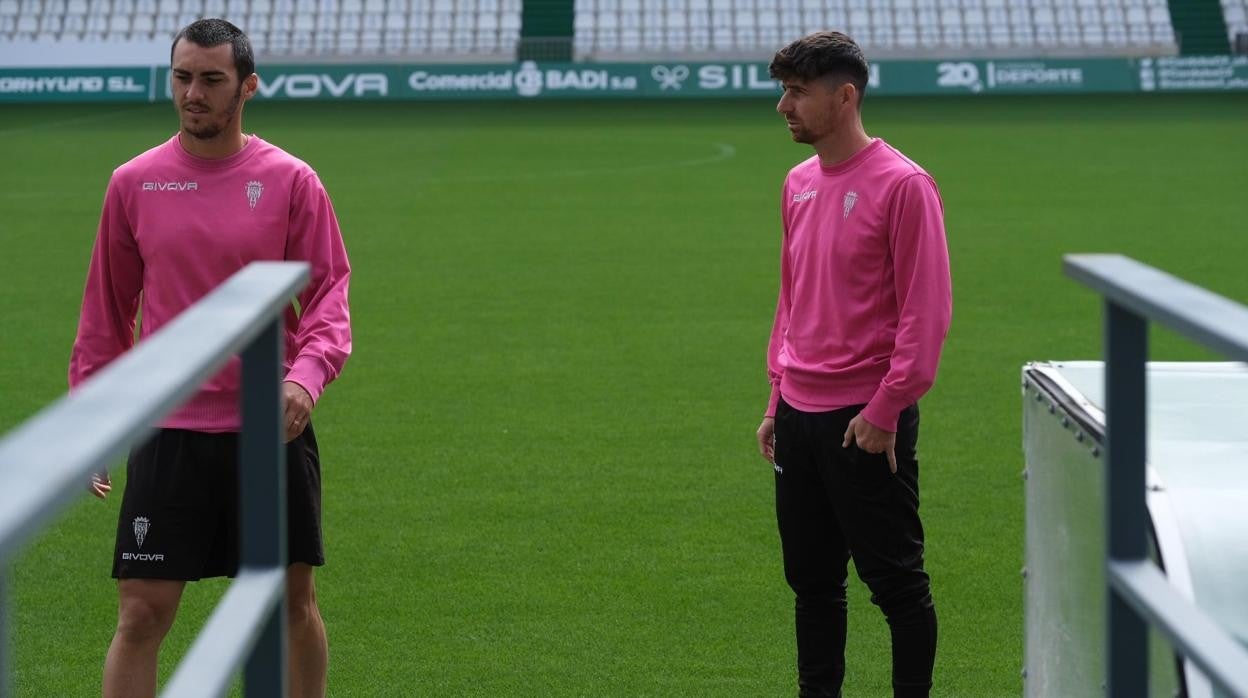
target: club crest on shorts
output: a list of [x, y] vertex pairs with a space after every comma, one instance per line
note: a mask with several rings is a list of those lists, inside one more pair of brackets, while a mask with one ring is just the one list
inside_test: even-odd
[[854, 191], [850, 190], [845, 196], [843, 202], [843, 220], [846, 219], [854, 207], [858, 198], [858, 194]]
[[150, 525], [149, 519], [145, 517], [136, 517], [133, 522], [133, 529], [137, 545], [141, 549], [149, 529]]
[[263, 192], [263, 186], [261, 182], [253, 180], [248, 182], [246, 185], [246, 194], [250, 205], [250, 209], [254, 210]]

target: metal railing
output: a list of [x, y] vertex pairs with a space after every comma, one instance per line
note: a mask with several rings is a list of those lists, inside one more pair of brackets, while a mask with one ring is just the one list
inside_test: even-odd
[[282, 312], [309, 277], [305, 263], [257, 262], [240, 271], [161, 330], [112, 363], [70, 395], [60, 399], [0, 439], [0, 583], [0, 698], [11, 695], [4, 580], [9, 564], [20, 547], [86, 491], [89, 476], [122, 456], [129, 446], [150, 434], [153, 424], [186, 400], [234, 355], [242, 353], [242, 430], [240, 436], [240, 566], [237, 576], [176, 671], [163, 695], [179, 697], [223, 695], [244, 660], [244, 685], [248, 695], [285, 696], [287, 688], [285, 602], [286, 544], [286, 476], [280, 395], [283, 343]]
[[1147, 538], [1149, 523], [1145, 497], [1146, 427], [1146, 375], [1148, 321], [1152, 320], [1236, 361], [1248, 361], [1248, 308], [1131, 259], [1117, 255], [1067, 255], [1063, 261], [1066, 274], [1104, 296], [1106, 450], [1108, 679], [1107, 694], [1114, 698], [1135, 698], [1148, 695], [1148, 626], [1155, 626], [1182, 655], [1199, 667], [1214, 684], [1230, 695], [1248, 698], [1248, 650], [1174, 589], [1148, 557]]

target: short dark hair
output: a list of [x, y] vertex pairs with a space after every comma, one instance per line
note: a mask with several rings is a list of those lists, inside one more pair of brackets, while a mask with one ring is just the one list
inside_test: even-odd
[[232, 45], [234, 63], [240, 82], [255, 72], [255, 62], [250, 40], [243, 31], [233, 24], [223, 19], [213, 18], [206, 18], [195, 21], [184, 28], [175, 36], [171, 48], [171, 65], [173, 52], [179, 41], [185, 39], [201, 47], [210, 48], [227, 43]]
[[838, 83], [848, 82], [854, 84], [859, 96], [859, 105], [866, 91], [869, 73], [867, 60], [858, 44], [848, 35], [833, 31], [825, 31], [810, 34], [795, 41], [776, 52], [769, 66], [769, 73], [772, 78], [782, 81], [795, 79], [805, 81], [812, 81], [827, 78], [837, 79]]

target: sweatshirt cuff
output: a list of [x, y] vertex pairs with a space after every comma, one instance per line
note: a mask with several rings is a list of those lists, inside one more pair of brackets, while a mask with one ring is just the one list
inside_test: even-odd
[[887, 394], [884, 390], [879, 389], [860, 413], [867, 422], [880, 429], [890, 432], [896, 432], [900, 413], [909, 405], [903, 400], [899, 400]]
[[300, 357], [295, 360], [294, 364], [282, 380], [298, 384], [306, 390], [314, 403], [318, 402], [327, 382], [327, 378], [315, 359]]
[[777, 408], [780, 397], [780, 389], [778, 384], [773, 384], [771, 387], [771, 391], [768, 406], [764, 416], [770, 418], [774, 418], [776, 413]]

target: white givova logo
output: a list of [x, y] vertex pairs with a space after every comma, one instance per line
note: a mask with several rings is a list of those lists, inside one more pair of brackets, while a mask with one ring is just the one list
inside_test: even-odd
[[252, 180], [246, 184], [246, 194], [250, 205], [250, 209], [254, 210], [263, 192], [263, 186], [261, 182]]
[[854, 207], [858, 198], [858, 194], [854, 191], [850, 190], [845, 196], [843, 202], [843, 219], [846, 219]]
[[150, 521], [145, 517], [136, 517], [133, 522], [133, 529], [137, 545], [141, 550], [147, 534], [150, 527]]

